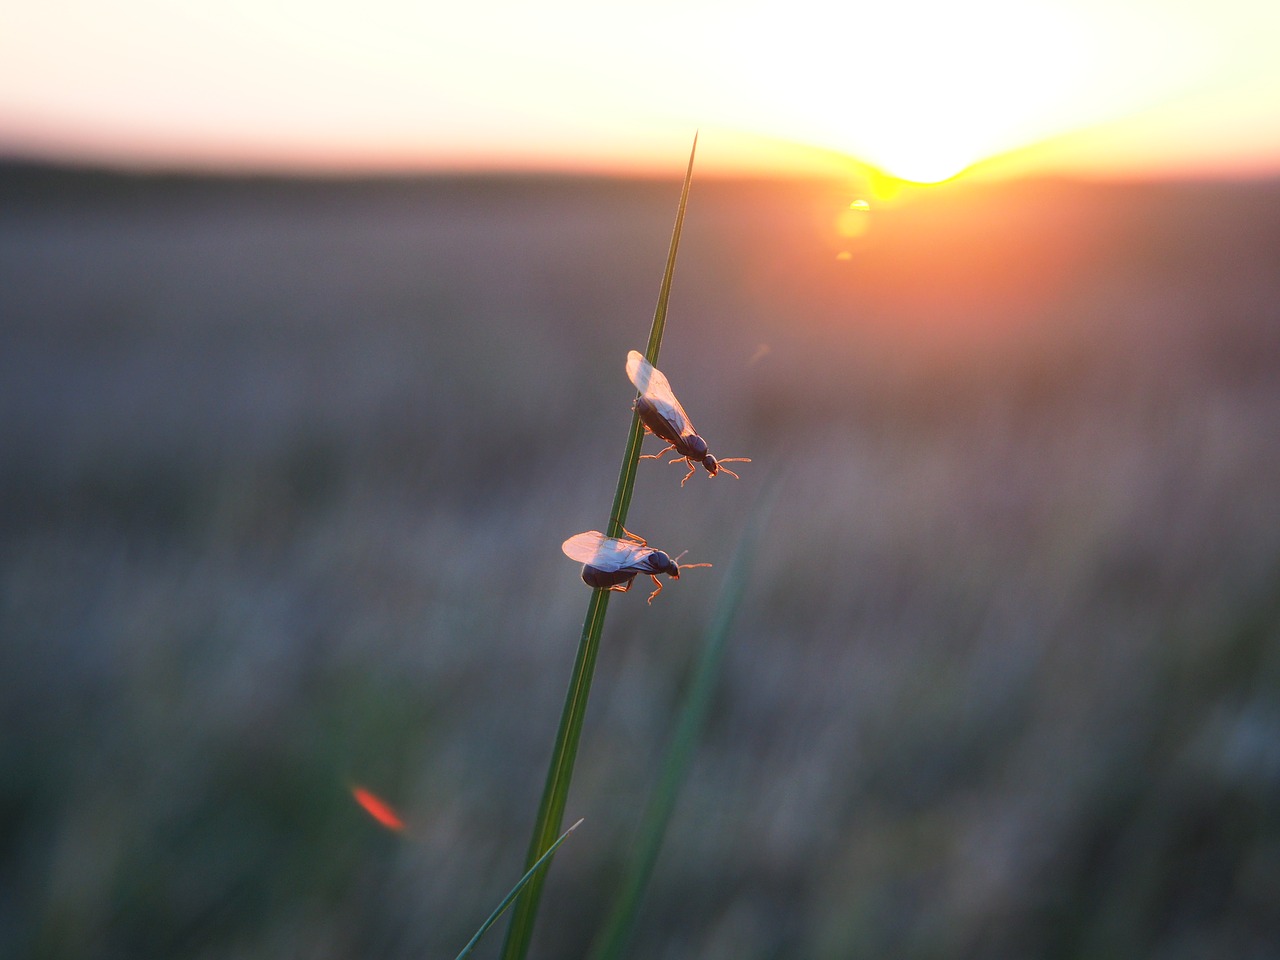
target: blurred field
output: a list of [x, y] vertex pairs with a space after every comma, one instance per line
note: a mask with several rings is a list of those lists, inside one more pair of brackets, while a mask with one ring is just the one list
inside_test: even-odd
[[[837, 225], [854, 193], [827, 184], [694, 182], [661, 363], [717, 456], [751, 456], [739, 483], [645, 461], [628, 526], [664, 548], [717, 564], [671, 584], [651, 608], [640, 590], [613, 598], [568, 816], [587, 820], [555, 861], [534, 946], [539, 957], [581, 957], [603, 912], [734, 545], [770, 472], [786, 472], [707, 733], [645, 907], [637, 958], [1260, 958], [1280, 955], [1280, 185], [963, 185], [875, 205], [863, 237], [842, 238]], [[74, 176], [10, 167], [0, 177], [0, 952], [13, 957], [451, 958], [519, 874], [588, 594], [560, 540], [606, 523], [632, 397], [622, 360], [648, 334], [679, 184], [537, 179], [339, 183]], [[386, 797], [410, 823], [404, 836], [383, 831], [351, 800], [355, 783]]]

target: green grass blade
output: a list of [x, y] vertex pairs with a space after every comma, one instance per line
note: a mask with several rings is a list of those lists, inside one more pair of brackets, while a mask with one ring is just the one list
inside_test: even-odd
[[584, 820], [580, 819], [563, 833], [547, 851], [530, 867], [457, 956], [456, 960], [462, 960], [469, 955], [482, 937], [502, 915], [522, 890], [532, 879], [537, 872], [552, 856], [559, 847]]
[[[697, 134], [695, 133], [679, 203], [665, 269], [645, 354], [649, 362], [656, 367], [665, 328], [667, 310], [681, 232], [689, 194], [697, 145]], [[630, 431], [612, 507], [607, 535], [616, 537], [622, 532], [629, 509], [644, 432], [638, 413], [633, 413]]]
[[607, 921], [596, 938], [591, 960], [621, 960], [633, 933], [636, 915], [652, 874], [675, 804], [709, 711], [734, 618], [742, 598], [761, 534], [771, 513], [778, 483], [776, 474], [763, 493], [732, 558], [723, 589], [681, 709], [672, 742], [663, 763], [660, 777], [641, 819], [635, 850]]
[[697, 134], [695, 133], [684, 181], [660, 292], [646, 350], [646, 356], [650, 363], [656, 365], [665, 327], [666, 316], [680, 237], [690, 189], [697, 146]]
[[[611, 591], [596, 588], [591, 594], [573, 670], [526, 861], [530, 867], [547, 851], [560, 828], [570, 785], [606, 612]], [[695, 135], [682, 190], [665, 270], [645, 356], [651, 361], [656, 362], [664, 331], [668, 302], [691, 181], [697, 140]], [[524, 960], [527, 954], [546, 875], [544, 871], [536, 874], [516, 901], [503, 946], [502, 960]], [[630, 432], [625, 450], [607, 532], [610, 536], [618, 536], [625, 523], [633, 489], [643, 433], [638, 414], [633, 414]]]

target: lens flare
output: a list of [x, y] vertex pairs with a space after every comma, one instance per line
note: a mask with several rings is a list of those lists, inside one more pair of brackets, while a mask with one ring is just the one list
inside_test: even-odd
[[360, 786], [352, 786], [351, 792], [354, 799], [371, 817], [384, 827], [390, 830], [400, 831], [404, 829], [405, 823], [392, 807], [372, 792]]

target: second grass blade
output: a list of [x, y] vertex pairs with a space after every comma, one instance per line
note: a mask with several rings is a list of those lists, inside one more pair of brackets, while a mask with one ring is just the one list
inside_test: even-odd
[[583, 821], [579, 819], [561, 835], [551, 847], [531, 866], [508, 894], [499, 904], [457, 956], [456, 960], [463, 960], [470, 955], [479, 941], [505, 911], [516, 897], [532, 880], [538, 871], [556, 850]]

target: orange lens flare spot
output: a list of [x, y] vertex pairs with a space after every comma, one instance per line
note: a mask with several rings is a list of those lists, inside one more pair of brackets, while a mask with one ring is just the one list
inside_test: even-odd
[[854, 239], [862, 236], [868, 231], [870, 220], [868, 213], [869, 208], [864, 203], [863, 207], [853, 205], [840, 211], [836, 219], [836, 231], [839, 236], [848, 239]]
[[390, 805], [374, 794], [362, 787], [356, 786], [351, 789], [352, 795], [356, 801], [370, 816], [387, 829], [400, 831], [404, 829], [404, 822]]

